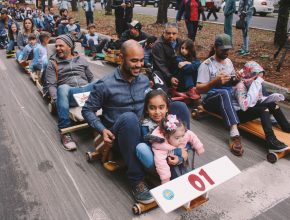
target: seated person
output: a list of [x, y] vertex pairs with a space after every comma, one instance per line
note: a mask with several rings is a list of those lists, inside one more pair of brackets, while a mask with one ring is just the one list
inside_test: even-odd
[[65, 28], [68, 23], [69, 23], [68, 20], [68, 10], [66, 9], [60, 9], [59, 13], [60, 15], [60, 19], [58, 19], [56, 23], [57, 33], [59, 35], [65, 34]]
[[235, 82], [231, 80], [231, 75], [235, 75], [235, 70], [231, 61], [228, 57], [229, 51], [232, 47], [231, 39], [229, 35], [225, 34], [216, 35], [215, 43], [214, 44], [215, 54], [203, 62], [199, 68], [196, 88], [198, 93], [202, 94], [202, 101], [204, 108], [208, 111], [216, 113], [221, 115], [225, 123], [230, 130], [230, 135], [229, 146], [233, 154], [237, 156], [242, 156], [244, 151], [237, 125], [249, 121], [259, 118], [261, 119], [261, 123], [266, 137], [266, 142], [269, 152], [281, 152], [288, 149], [288, 146], [278, 140], [273, 131], [269, 113], [275, 111], [276, 107], [272, 110], [272, 106], [262, 106], [256, 105], [246, 110], [248, 111], [235, 110], [234, 105], [234, 100], [232, 88], [235, 84]]
[[182, 92], [186, 92], [186, 93], [190, 98], [195, 99], [199, 99], [200, 97], [196, 92], [194, 88], [196, 85], [197, 76], [198, 72], [198, 69], [200, 65], [200, 61], [196, 58], [196, 53], [193, 40], [188, 39], [184, 41], [183, 41], [180, 46], [178, 50], [178, 55], [176, 59], [178, 66], [178, 70], [176, 76], [178, 80], [178, 82], [177, 91]]
[[41, 8], [42, 7], [38, 8], [37, 12], [33, 19], [34, 23], [34, 25], [38, 31], [44, 30], [45, 28], [44, 24], [45, 18]]
[[15, 54], [15, 46], [17, 46], [17, 40], [18, 34], [19, 30], [18, 32], [18, 27], [16, 23], [12, 23], [11, 27], [8, 30], [8, 42], [7, 46], [6, 51], [7, 56], [11, 56]]
[[178, 27], [176, 23], [168, 23], [165, 25], [165, 29], [162, 36], [158, 38], [154, 45], [152, 49], [153, 63], [153, 68], [158, 76], [161, 82], [155, 81], [155, 87], [161, 87], [165, 91], [172, 87], [177, 87], [179, 82], [177, 78], [173, 74], [177, 71], [176, 52], [180, 46], [182, 40], [178, 36]]
[[118, 34], [117, 33], [113, 33], [111, 37], [111, 40], [106, 43], [103, 49], [104, 49], [105, 52], [109, 52], [109, 53], [113, 50], [120, 50], [121, 48], [121, 42], [118, 37]]
[[130, 23], [128, 23], [129, 30], [127, 30], [124, 32], [122, 34], [120, 39], [122, 43], [130, 39], [132, 39], [139, 42], [147, 39], [148, 37], [149, 36], [145, 33], [141, 31], [142, 27], [141, 23], [138, 21], [134, 20]]
[[95, 24], [89, 24], [88, 29], [88, 34], [85, 35], [82, 44], [82, 46], [90, 50], [90, 52], [89, 56], [95, 57], [96, 55], [96, 53], [101, 53], [103, 48], [105, 45], [107, 41], [108, 40], [100, 40], [99, 36], [96, 32], [96, 28]]
[[43, 31], [42, 31], [39, 36], [39, 38], [40, 44], [36, 44], [38, 45], [33, 49], [33, 57], [32, 62], [29, 67], [31, 71], [40, 71], [41, 74], [42, 72], [42, 70], [46, 68], [48, 62], [47, 51], [47, 46], [51, 36], [50, 33]]
[[12, 24], [13, 22], [13, 21], [9, 15], [7, 9], [3, 8], [1, 11], [0, 24], [0, 49], [2, 49], [6, 48], [7, 44], [7, 38], [8, 30]]
[[54, 15], [55, 15], [54, 13], [54, 9], [55, 8], [52, 7], [48, 8], [48, 13], [45, 17], [44, 15], [44, 26], [45, 28], [43, 29], [52, 34], [54, 33], [54, 24], [55, 26]]
[[65, 31], [64, 29], [65, 34], [70, 34], [74, 36], [76, 36], [78, 34], [79, 30], [78, 26], [75, 23], [75, 19], [73, 17], [69, 17], [68, 19], [68, 23], [65, 27]]
[[32, 60], [33, 56], [33, 49], [38, 46], [36, 34], [32, 33], [28, 35], [28, 43], [21, 52], [17, 58], [18, 63], [25, 66], [27, 65], [27, 62], [25, 61]]
[[152, 49], [154, 45], [154, 44], [157, 39], [155, 36], [149, 36], [146, 41], [144, 48], [144, 64], [145, 68], [148, 64], [152, 64], [152, 58], [153, 60], [152, 53]]
[[[89, 68], [88, 62], [82, 57], [74, 55], [74, 43], [73, 38], [69, 35], [62, 35], [57, 37], [55, 45], [56, 49], [56, 54], [52, 56], [48, 63], [45, 73], [46, 82], [48, 86], [49, 94], [52, 100], [56, 105], [58, 116], [58, 130], [69, 127], [71, 124], [69, 116], [69, 108], [72, 106], [78, 106], [73, 97], [73, 94], [77, 93], [88, 92], [92, 90], [94, 82], [94, 78], [92, 73]], [[72, 138], [70, 132], [65, 134], [60, 134], [62, 143], [65, 150], [71, 151], [76, 149], [76, 144]]]
[[[165, 119], [168, 113], [172, 114], [176, 114], [182, 121], [186, 122], [187, 129], [189, 129], [190, 121], [189, 112], [187, 106], [182, 102], [169, 102], [169, 99], [166, 93], [161, 89], [151, 90], [153, 89], [148, 89], [148, 92], [145, 97], [144, 104], [143, 114], [141, 117], [141, 128], [142, 142], [136, 146], [136, 154], [138, 158], [147, 171], [151, 172], [155, 172], [154, 158], [152, 148], [152, 143], [157, 142], [160, 138], [152, 135], [152, 133], [157, 127], [161, 125], [162, 120]], [[171, 156], [175, 162], [177, 159], [181, 164], [187, 156], [187, 150], [178, 148], [173, 150]], [[171, 158], [168, 159], [171, 160]]]
[[[166, 118], [162, 120], [160, 124], [151, 134], [160, 138], [160, 140], [153, 142], [152, 147], [153, 147], [154, 157], [155, 166], [160, 178], [162, 184], [189, 172], [193, 170], [194, 155], [190, 149], [194, 149], [198, 155], [204, 154], [204, 150], [203, 145], [195, 134], [191, 131], [186, 129], [186, 127], [183, 122], [176, 118], [176, 115], [168, 114]], [[186, 150], [190, 156], [180, 161], [176, 160], [175, 161], [172, 152], [177, 149]]]

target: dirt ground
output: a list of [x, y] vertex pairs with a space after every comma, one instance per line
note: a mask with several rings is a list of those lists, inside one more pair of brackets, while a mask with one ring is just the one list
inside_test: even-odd
[[[274, 60], [273, 56], [277, 49], [273, 44], [274, 40], [274, 32], [260, 30], [254, 29], [250, 29], [249, 36], [250, 34], [250, 55], [243, 57], [239, 56], [236, 52], [242, 45], [242, 34], [240, 30], [236, 30], [233, 26], [234, 48], [230, 53], [230, 57], [237, 69], [241, 68], [244, 64], [246, 62], [250, 60], [254, 60], [262, 65], [266, 72], [266, 80], [268, 81], [290, 89], [290, 53], [289, 51], [279, 73], [276, 71], [276, 67], [284, 50], [282, 50], [278, 58]], [[199, 60], [204, 60], [207, 56], [214, 41], [215, 35], [223, 32], [223, 25], [213, 24], [205, 22], [204, 23], [203, 29], [197, 33], [196, 42], [196, 48]], [[104, 11], [96, 11], [94, 15], [95, 20], [95, 24], [97, 24], [97, 32], [104, 34], [110, 35], [115, 32], [114, 15], [104, 15]], [[143, 26], [142, 30], [148, 33], [157, 36], [161, 36], [164, 26], [155, 24], [156, 19], [155, 17], [137, 14], [134, 14], [134, 19], [139, 20]], [[185, 39], [187, 36], [187, 31], [184, 22], [180, 22], [179, 37]], [[73, 14], [77, 20], [80, 20], [82, 27], [85, 27], [85, 17], [83, 12]]]

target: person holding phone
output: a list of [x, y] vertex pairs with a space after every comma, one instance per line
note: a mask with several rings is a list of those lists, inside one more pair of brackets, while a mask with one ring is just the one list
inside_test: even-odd
[[[238, 124], [253, 120], [257, 118], [261, 118], [261, 122], [266, 138], [266, 142], [269, 152], [280, 152], [289, 148], [277, 139], [273, 131], [268, 108], [265, 106], [254, 106], [243, 111], [235, 106], [236, 101], [233, 95], [233, 88], [234, 84], [231, 84], [231, 76], [234, 75], [235, 71], [232, 61], [228, 58], [230, 49], [232, 49], [231, 37], [226, 34], [220, 34], [215, 37], [214, 49], [215, 53], [202, 63], [198, 71], [197, 84], [196, 86], [197, 92], [201, 94], [203, 106], [208, 111], [221, 115], [224, 122], [230, 131], [229, 146], [232, 153], [237, 156], [242, 156], [244, 151], [241, 141], [241, 137], [237, 126]], [[236, 74], [237, 79], [241, 78], [240, 74]]]

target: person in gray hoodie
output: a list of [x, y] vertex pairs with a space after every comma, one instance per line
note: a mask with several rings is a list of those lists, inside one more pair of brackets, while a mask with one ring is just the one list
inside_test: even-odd
[[[56, 53], [50, 60], [47, 66], [45, 75], [48, 88], [49, 94], [53, 101], [56, 105], [58, 116], [58, 126], [59, 130], [70, 126], [69, 111], [69, 107], [78, 106], [73, 97], [73, 94], [92, 91], [93, 86], [94, 82], [94, 78], [92, 73], [89, 68], [88, 62], [83, 58], [79, 56], [74, 56], [74, 41], [70, 35], [60, 35], [56, 40], [55, 46], [56, 48]], [[61, 134], [61, 140], [65, 150], [71, 151], [76, 149], [76, 145], [72, 138], [70, 132], [65, 134]]]

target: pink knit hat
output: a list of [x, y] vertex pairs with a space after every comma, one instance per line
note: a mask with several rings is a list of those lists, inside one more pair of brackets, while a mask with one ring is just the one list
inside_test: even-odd
[[261, 72], [265, 73], [265, 71], [257, 62], [253, 61], [248, 61], [244, 66], [242, 70], [243, 79], [244, 78], [249, 78], [253, 77], [257, 74]]

